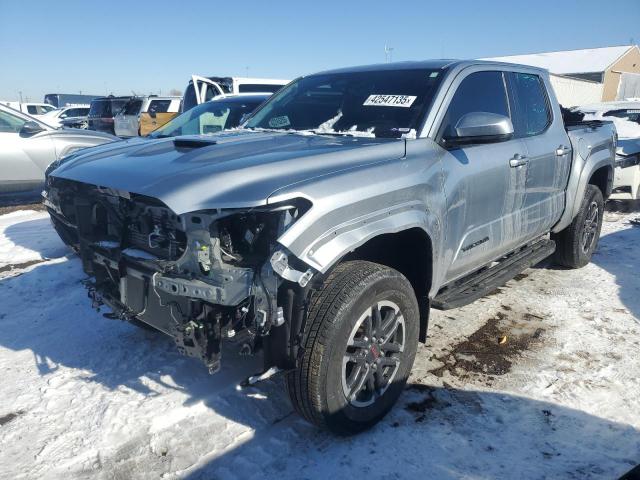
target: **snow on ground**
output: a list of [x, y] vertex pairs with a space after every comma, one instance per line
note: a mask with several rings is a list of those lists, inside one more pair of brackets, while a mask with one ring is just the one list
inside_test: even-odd
[[212, 377], [198, 361], [178, 355], [169, 337], [105, 318], [91, 308], [81, 281], [84, 277], [78, 258], [66, 251], [43, 213], [16, 212], [0, 218], [0, 479], [40, 478], [91, 479], [160, 478], [225, 479], [428, 478], [433, 479], [482, 478], [616, 478], [640, 462], [640, 275], [640, 229], [627, 223], [633, 214], [607, 213], [600, 246], [592, 264], [578, 271], [561, 270], [549, 265], [531, 268], [486, 298], [460, 309], [433, 313], [428, 344], [420, 347], [409, 386], [394, 411], [371, 431], [352, 438], [337, 438], [315, 429], [293, 414], [279, 377], [242, 390], [237, 383], [261, 367], [258, 359], [239, 358], [231, 348], [225, 351], [222, 372]]

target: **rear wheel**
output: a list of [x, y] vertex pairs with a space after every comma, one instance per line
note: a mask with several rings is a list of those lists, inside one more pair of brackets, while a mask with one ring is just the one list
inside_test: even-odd
[[594, 185], [587, 185], [584, 198], [579, 211], [571, 224], [562, 231], [556, 234], [552, 234], [552, 238], [556, 243], [555, 259], [557, 263], [570, 268], [581, 268], [589, 263], [598, 243], [601, 229], [604, 210], [604, 200], [600, 189]]
[[294, 408], [308, 421], [339, 434], [353, 434], [369, 428], [381, 419], [394, 405], [403, 389], [412, 367], [418, 342], [419, 318], [417, 302], [411, 285], [403, 275], [388, 267], [364, 261], [349, 261], [338, 266], [311, 300], [303, 343], [304, 354], [297, 369], [287, 374], [287, 388]]

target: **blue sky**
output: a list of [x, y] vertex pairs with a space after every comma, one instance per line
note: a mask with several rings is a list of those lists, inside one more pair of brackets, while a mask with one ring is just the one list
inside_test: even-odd
[[173, 88], [183, 90], [191, 74], [255, 76], [286, 78], [334, 67], [383, 62], [385, 44], [393, 46], [393, 61], [435, 58], [466, 58], [628, 44], [640, 42], [640, 0], [600, 0], [472, 1], [460, 0], [438, 1], [318, 1], [291, 0], [263, 2], [153, 1], [38, 1], [0, 0], [0, 50], [2, 54], [0, 73], [0, 99], [16, 100], [20, 91], [32, 101], [41, 101], [45, 92], [97, 94], [166, 93]]

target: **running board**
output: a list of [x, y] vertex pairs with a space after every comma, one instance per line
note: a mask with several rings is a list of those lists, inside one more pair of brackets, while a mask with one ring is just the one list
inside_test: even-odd
[[463, 306], [471, 303], [487, 295], [510, 280], [525, 269], [538, 263], [555, 252], [555, 242], [551, 240], [542, 240], [523, 248], [501, 259], [496, 265], [484, 268], [440, 290], [432, 302], [432, 306], [437, 309], [446, 310]]

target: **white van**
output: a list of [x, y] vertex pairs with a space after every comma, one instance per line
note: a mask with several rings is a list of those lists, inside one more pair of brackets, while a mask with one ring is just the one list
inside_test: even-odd
[[38, 117], [45, 114], [50, 111], [54, 110], [56, 108], [51, 105], [46, 103], [22, 102], [14, 102], [5, 101], [1, 103], [13, 109], [32, 116]]
[[228, 94], [255, 93], [270, 94], [275, 92], [290, 82], [290, 80], [278, 79], [235, 77], [204, 77], [193, 74], [191, 80], [185, 90], [183, 98], [182, 111], [185, 112], [197, 105], [210, 100], [219, 95]]

